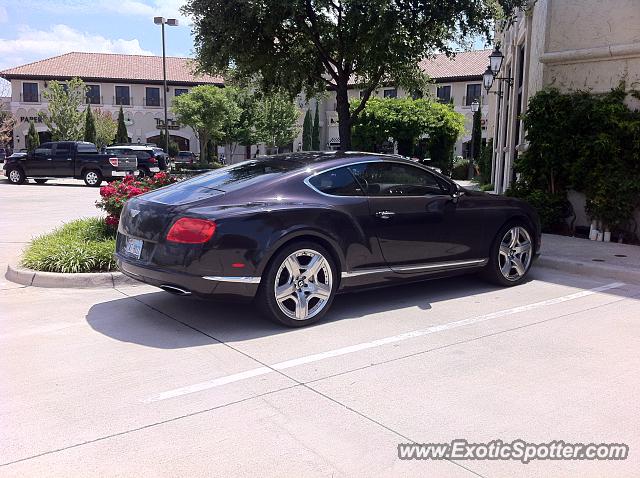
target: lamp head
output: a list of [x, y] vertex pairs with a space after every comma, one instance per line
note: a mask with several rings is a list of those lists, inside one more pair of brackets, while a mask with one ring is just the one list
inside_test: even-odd
[[501, 68], [504, 56], [497, 45], [493, 52], [489, 56], [490, 64], [490, 68], [494, 76], [498, 74]]

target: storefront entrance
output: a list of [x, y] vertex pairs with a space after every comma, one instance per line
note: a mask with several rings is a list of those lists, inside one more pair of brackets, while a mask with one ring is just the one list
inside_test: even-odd
[[[169, 135], [170, 141], [175, 142], [178, 146], [179, 151], [190, 151], [190, 143], [189, 139], [179, 136], [173, 135]], [[164, 148], [164, 145], [160, 144], [161, 140], [159, 135], [148, 137], [147, 142], [149, 143], [153, 143], [157, 145], [162, 148]]]

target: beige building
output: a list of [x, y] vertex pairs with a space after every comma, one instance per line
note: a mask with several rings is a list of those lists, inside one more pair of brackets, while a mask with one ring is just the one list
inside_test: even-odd
[[[164, 129], [164, 101], [162, 92], [163, 76], [162, 57], [93, 53], [69, 53], [51, 58], [1, 71], [0, 76], [11, 82], [11, 94], [9, 109], [17, 120], [13, 138], [13, 148], [17, 150], [25, 147], [25, 142], [30, 120], [34, 122], [42, 141], [50, 140], [50, 134], [39, 118], [39, 113], [47, 109], [47, 103], [42, 93], [51, 80], [65, 82], [76, 76], [83, 79], [89, 88], [85, 101], [95, 107], [111, 113], [115, 120], [122, 105], [130, 142], [137, 143], [158, 143], [160, 130]], [[167, 101], [170, 107], [173, 98], [189, 91], [191, 87], [203, 84], [223, 85], [222, 78], [195, 74], [188, 58], [167, 57]], [[199, 152], [199, 143], [192, 129], [181, 125], [174, 119], [169, 108], [168, 126], [171, 139], [178, 143], [180, 149]]]
[[[640, 0], [537, 0], [525, 11], [519, 11], [514, 23], [503, 30], [497, 29], [496, 40], [504, 56], [499, 76], [510, 80], [496, 80], [491, 91], [497, 99], [492, 134], [494, 141], [494, 151], [492, 180], [497, 192], [504, 192], [515, 179], [513, 164], [519, 153], [526, 150], [527, 146], [520, 116], [526, 109], [529, 98], [545, 86], [554, 86], [562, 91], [583, 90], [606, 92], [619, 85], [620, 81], [626, 81], [627, 87], [640, 88]], [[580, 223], [586, 222], [580, 197], [574, 194], [572, 198]], [[632, 107], [640, 107], [638, 100], [629, 99]]]

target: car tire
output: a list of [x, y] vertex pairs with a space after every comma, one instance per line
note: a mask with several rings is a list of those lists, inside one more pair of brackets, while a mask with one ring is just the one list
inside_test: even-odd
[[[279, 251], [270, 262], [263, 274], [263, 278], [255, 302], [261, 312], [276, 323], [292, 327], [302, 327], [320, 321], [329, 310], [334, 299], [339, 280], [339, 271], [330, 253], [323, 247], [316, 243], [304, 241], [291, 244]], [[315, 265], [310, 276], [305, 275], [313, 263]]]
[[13, 184], [23, 184], [26, 180], [26, 176], [23, 170], [18, 167], [13, 167], [15, 168], [10, 169], [6, 172], [9, 182]]
[[533, 236], [531, 228], [522, 222], [509, 222], [501, 228], [493, 241], [490, 252], [489, 262], [481, 274], [487, 280], [495, 284], [505, 287], [517, 286], [526, 280], [533, 262], [534, 250]]
[[37, 178], [33, 180], [38, 184], [45, 184], [48, 180], [49, 179]]
[[84, 171], [83, 175], [83, 179], [86, 185], [90, 187], [99, 187], [103, 180], [101, 173], [98, 170], [90, 169]]

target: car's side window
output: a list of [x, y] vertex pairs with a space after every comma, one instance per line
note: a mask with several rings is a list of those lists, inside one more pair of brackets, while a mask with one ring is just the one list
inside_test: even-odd
[[65, 158], [65, 159], [70, 156], [71, 150], [71, 144], [69, 143], [57, 143], [56, 145], [55, 143], [54, 156], [57, 158]]
[[38, 159], [46, 158], [50, 158], [52, 154], [52, 143], [45, 143], [35, 149], [33, 154], [35, 159], [36, 158], [40, 158]]
[[412, 196], [438, 195], [446, 194], [435, 176], [424, 169], [397, 162], [383, 161], [359, 164], [350, 167], [352, 172], [365, 189], [368, 196]]
[[363, 196], [363, 191], [359, 183], [354, 177], [347, 167], [326, 171], [309, 179], [309, 181], [313, 187], [325, 194], [337, 196]]

